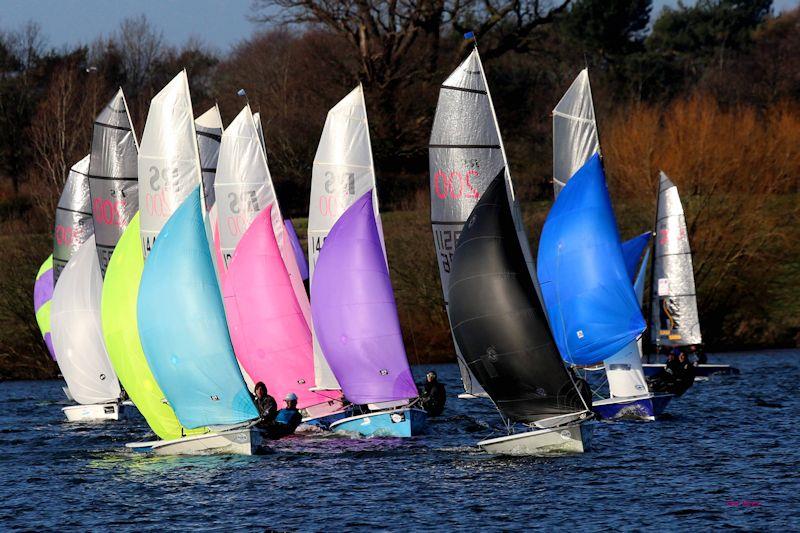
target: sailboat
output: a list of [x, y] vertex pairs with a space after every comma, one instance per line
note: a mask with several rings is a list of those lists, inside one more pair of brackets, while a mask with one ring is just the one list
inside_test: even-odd
[[[429, 161], [431, 208], [431, 223], [445, 307], [450, 304], [447, 291], [455, 246], [465, 221], [492, 180], [502, 168], [508, 167], [488, 85], [477, 47], [441, 85], [429, 146]], [[486, 397], [486, 393], [470, 373], [456, 343], [455, 349], [464, 391], [460, 398]]]
[[587, 449], [591, 431], [583, 423], [591, 417], [591, 394], [564, 365], [549, 327], [546, 314], [538, 295], [538, 282], [532, 273], [518, 232], [507, 189], [506, 170], [501, 168], [468, 217], [454, 250], [448, 285], [449, 304], [448, 311], [454, 337], [466, 364], [497, 407], [508, 428], [508, 435], [480, 441], [477, 445], [489, 453], [516, 455], [531, 455], [566, 452], [582, 452]]
[[[684, 348], [702, 345], [702, 340], [697, 303], [690, 245], [683, 208], [677, 187], [662, 170], [660, 174], [656, 220], [651, 291], [651, 340], [658, 354], [662, 346]], [[695, 367], [696, 377], [705, 378], [713, 374], [739, 374], [739, 370], [729, 365], [700, 364]], [[653, 375], [663, 368], [663, 364], [644, 364], [645, 371], [648, 376]]]
[[35, 315], [39, 328], [48, 351], [52, 360], [56, 359], [51, 337], [51, 322], [50, 318], [51, 310], [51, 303], [54, 287], [52, 253], [42, 264], [37, 273], [34, 286], [33, 299]]
[[312, 311], [316, 335], [326, 359], [346, 398], [352, 403], [362, 408], [364, 412], [333, 422], [330, 427], [332, 431], [371, 436], [409, 437], [423, 432], [427, 415], [425, 411], [411, 405], [418, 393], [406, 355], [382, 240], [374, 209], [373, 191], [369, 190], [354, 202], [338, 219], [326, 237], [317, 258], [311, 286]]
[[138, 145], [123, 92], [120, 88], [115, 95], [95, 119], [93, 127], [92, 148], [89, 164], [89, 183], [96, 244], [102, 276], [105, 276], [107, 266], [114, 249], [120, 237], [139, 208], [137, 168]]
[[[567, 309], [557, 303], [563, 297], [558, 288], [559, 276], [564, 282], [565, 291], [578, 286], [572, 283], [574, 275], [579, 280], [602, 279], [587, 285], [579, 301], [587, 304], [593, 297], [596, 308], [585, 307], [586, 316], [577, 320], [589, 319], [593, 312], [607, 317], [605, 335], [621, 334], [625, 328], [620, 320], [615, 324], [605, 310], [621, 293], [607, 292], [616, 283], [625, 285], [625, 273], [631, 290], [624, 286], [625, 303], [613, 309], [641, 315], [641, 305], [632, 305], [633, 287], [636, 276], [636, 265], [650, 237], [645, 234], [620, 245], [613, 211], [606, 191], [604, 177], [601, 183], [582, 172], [585, 182], [580, 188], [595, 185], [595, 191], [589, 189], [573, 192], [574, 205], [557, 207], [561, 193], [582, 170], [589, 166], [602, 173], [599, 141], [588, 71], [583, 69], [553, 110], [553, 180], [556, 203], [551, 212], [570, 210], [559, 222], [553, 221], [547, 227], [549, 231], [561, 232], [551, 242], [539, 247], [539, 278], [544, 287], [546, 279], [556, 282], [545, 293], [545, 302], [562, 356], [569, 364], [574, 364], [574, 354], [569, 354], [561, 317], [553, 315], [580, 312], [581, 305]], [[593, 401], [593, 409], [602, 418], [626, 418], [651, 420], [663, 411], [672, 396], [652, 394], [648, 389], [641, 363], [640, 340], [633, 338], [621, 346], [616, 342], [617, 352], [610, 352], [607, 347], [597, 346], [587, 349], [586, 360], [590, 358], [594, 361], [585, 365], [599, 363], [602, 353], [608, 356], [603, 365], [608, 381], [610, 397]], [[611, 338], [599, 333], [596, 324], [591, 328], [595, 341], [601, 344]], [[548, 266], [547, 278], [542, 272], [543, 259], [559, 261]], [[609, 250], [602, 257], [594, 254], [602, 242]], [[566, 253], [572, 253], [575, 268], [569, 271]], [[589, 163], [595, 157], [596, 164]]]
[[[201, 164], [187, 77], [184, 70], [153, 98], [141, 143], [138, 166], [140, 182], [140, 235], [144, 262], [136, 302], [136, 316], [142, 351], [155, 381], [183, 429], [179, 438], [128, 444], [129, 448], [161, 454], [183, 454], [217, 452], [253, 453], [260, 444], [260, 434], [249, 426], [258, 415], [233, 354], [224, 314], [221, 292], [211, 256], [208, 234], [208, 218], [203, 200]], [[134, 263], [131, 280], [139, 273]], [[187, 430], [197, 430], [200, 434], [190, 435]]]
[[[302, 308], [309, 303], [299, 273], [293, 277], [290, 268], [297, 273], [298, 267], [275, 197], [264, 151], [249, 107], [245, 107], [223, 134], [216, 185], [218, 198], [226, 198], [227, 206], [221, 206], [222, 219], [221, 242], [227, 270], [222, 284], [226, 315], [236, 358], [253, 382], [263, 382], [272, 395], [281, 399], [290, 392], [298, 396], [298, 407], [308, 417], [321, 416], [340, 409], [341, 403], [336, 395], [327, 396], [310, 390], [314, 380], [311, 332]], [[299, 300], [294, 279], [300, 279], [302, 293]], [[233, 207], [227, 199], [232, 196], [238, 202]]]
[[[313, 298], [315, 269], [320, 252], [331, 229], [347, 209], [359, 198], [376, 187], [376, 182], [365, 100], [362, 86], [360, 84], [328, 111], [313, 163], [307, 235], [308, 241], [308, 258], [310, 289]], [[336, 392], [342, 390], [328, 362], [316, 332], [316, 323], [312, 324], [315, 379], [314, 390]], [[377, 197], [373, 195], [372, 199], [377, 227], [381, 228], [378, 212]], [[382, 255], [386, 258], [382, 232], [379, 228], [379, 237]]]

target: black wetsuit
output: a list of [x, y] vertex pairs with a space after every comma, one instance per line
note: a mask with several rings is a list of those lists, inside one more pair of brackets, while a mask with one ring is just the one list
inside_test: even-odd
[[437, 416], [441, 415], [445, 408], [446, 398], [445, 386], [436, 380], [430, 382], [427, 380], [423, 387], [422, 393], [420, 397], [422, 407], [425, 409], [429, 416]]
[[258, 410], [262, 423], [270, 424], [275, 418], [278, 411], [276, 402], [274, 398], [268, 394], [261, 398], [254, 398], [254, 401]]
[[695, 374], [695, 369], [693, 364], [687, 359], [683, 362], [677, 362], [677, 369], [675, 375], [675, 379], [674, 386], [672, 391], [676, 396], [680, 396], [693, 385]]

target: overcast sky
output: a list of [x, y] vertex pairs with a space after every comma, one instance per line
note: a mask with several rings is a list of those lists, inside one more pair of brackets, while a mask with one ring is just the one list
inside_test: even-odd
[[[99, 35], [108, 35], [116, 29], [122, 19], [144, 13], [157, 28], [161, 29], [167, 42], [178, 46], [191, 37], [197, 37], [220, 52], [227, 52], [233, 45], [249, 36], [257, 26], [246, 19], [251, 10], [251, 0], [0, 0], [0, 30], [14, 30], [30, 20], [38, 22], [49, 46], [59, 48], [63, 46], [90, 42]], [[774, 0], [775, 8], [780, 11], [797, 5], [799, 0]], [[678, 0], [654, 0], [654, 13], [658, 12], [665, 5], [676, 5]]]

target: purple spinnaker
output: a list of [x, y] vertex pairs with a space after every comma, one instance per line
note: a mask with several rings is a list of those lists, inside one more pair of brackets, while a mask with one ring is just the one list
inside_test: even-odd
[[349, 207], [334, 225], [327, 237], [318, 258], [311, 287], [312, 314], [315, 330], [324, 355], [348, 400], [356, 404], [388, 402], [415, 398], [418, 394], [406, 356], [395, 301], [373, 209], [371, 189]]
[[284, 219], [284, 225], [292, 247], [300, 274], [303, 280], [307, 280], [309, 277], [309, 269], [307, 260], [291, 220], [292, 219]]

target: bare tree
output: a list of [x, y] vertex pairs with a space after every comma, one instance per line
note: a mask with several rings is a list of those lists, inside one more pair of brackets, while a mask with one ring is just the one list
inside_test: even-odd
[[163, 37], [163, 33], [154, 29], [144, 14], [137, 17], [127, 18], [121, 22], [118, 32], [114, 35], [114, 41], [121, 56], [126, 79], [125, 89], [127, 93], [134, 95], [139, 93], [141, 89], [145, 86], [153, 71], [159, 58], [163, 55], [165, 48]]

